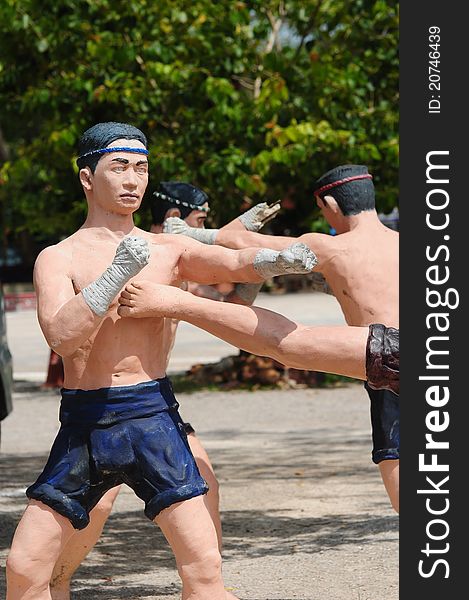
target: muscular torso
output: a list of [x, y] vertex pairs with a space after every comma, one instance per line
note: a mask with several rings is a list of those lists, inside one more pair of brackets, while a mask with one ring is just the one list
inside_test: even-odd
[[[117, 313], [117, 296], [99, 327], [83, 345], [71, 355], [64, 357], [65, 388], [93, 389], [121, 385], [132, 385], [136, 383], [162, 377], [165, 375], [170, 353], [174, 342], [175, 328], [170, 320], [162, 318], [120, 318]], [[88, 234], [88, 230], [81, 230], [60, 244], [70, 259], [70, 277], [76, 294], [100, 276], [111, 263], [115, 254], [117, 243], [111, 240], [97, 240]], [[180, 285], [177, 274], [177, 264], [180, 254], [177, 244], [167, 243], [168, 236], [150, 234], [140, 229], [136, 234], [149, 240], [151, 252], [149, 262], [132, 281], [148, 279], [161, 284]]]
[[[399, 234], [379, 224], [375, 227], [363, 227], [332, 237], [325, 241], [324, 247], [319, 256], [320, 262], [318, 270], [323, 273], [341, 307], [348, 325], [357, 326], [367, 326], [373, 323], [382, 323], [388, 326], [399, 327]], [[308, 233], [302, 239], [307, 243]], [[315, 244], [309, 243], [314, 251]]]

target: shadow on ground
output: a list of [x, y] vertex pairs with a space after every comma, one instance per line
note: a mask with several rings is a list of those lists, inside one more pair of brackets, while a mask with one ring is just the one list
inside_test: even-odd
[[[220, 430], [203, 437], [212, 443], [216, 470], [221, 482], [229, 481], [231, 486], [249, 487], [250, 478], [263, 481], [268, 495], [270, 485], [282, 486], [282, 482], [293, 479], [323, 482], [331, 478], [347, 481], [350, 490], [373, 482], [377, 473], [364, 460], [357, 460], [369, 447], [369, 436], [359, 433], [345, 440], [341, 434], [330, 428], [316, 428], [313, 433], [308, 428], [290, 432], [252, 430], [248, 431]], [[241, 558], [288, 557], [296, 553], [309, 556], [325, 551], [337, 552], [347, 547], [372, 545], [379, 538], [394, 543], [398, 538], [398, 521], [396, 517], [354, 512], [325, 515], [316, 518], [305, 512], [304, 516], [296, 510], [227, 510], [222, 513], [225, 562]], [[73, 597], [77, 600], [154, 599], [177, 598], [181, 591], [172, 552], [158, 528], [144, 517], [143, 510], [121, 510], [113, 513], [107, 523], [102, 537], [94, 551], [75, 575]], [[5, 557], [16, 526], [26, 503], [24, 489], [33, 482], [44, 466], [48, 455], [42, 454], [2, 455], [0, 474], [0, 552]], [[0, 596], [4, 590], [4, 569], [0, 569]], [[263, 450], [253, 451], [255, 438]]]
[[[224, 548], [225, 562], [239, 557], [256, 558], [267, 556], [289, 556], [293, 553], [312, 554], [327, 550], [338, 550], [348, 545], [376, 543], [376, 535], [387, 534], [387, 541], [394, 541], [398, 535], [397, 520], [392, 517], [378, 517], [371, 515], [344, 514], [318, 518], [291, 516], [282, 512], [248, 511], [227, 511], [223, 512]], [[178, 584], [158, 586], [154, 581], [147, 586], [141, 584], [142, 575], [152, 573], [159, 569], [170, 570], [177, 580], [174, 557], [166, 541], [158, 528], [145, 518], [141, 510], [112, 514], [106, 526], [105, 531], [93, 554], [76, 574], [74, 585], [76, 599], [94, 598], [104, 600], [171, 596], [178, 593]], [[1, 515], [2, 548], [7, 548], [20, 514], [16, 512]], [[133, 585], [132, 578], [138, 577], [140, 582]], [[389, 539], [389, 532], [394, 532], [393, 539]]]

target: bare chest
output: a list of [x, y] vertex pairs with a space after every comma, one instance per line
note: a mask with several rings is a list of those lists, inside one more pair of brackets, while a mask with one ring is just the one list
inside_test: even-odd
[[375, 322], [382, 322], [388, 325], [395, 325], [398, 321], [399, 295], [399, 267], [397, 257], [383, 255], [371, 254], [358, 257], [342, 256], [340, 260], [331, 262], [324, 274], [338, 301], [349, 325], [363, 326]]
[[[71, 265], [71, 276], [76, 294], [101, 276], [111, 264], [115, 255], [115, 247], [110, 248], [97, 244], [95, 246], [75, 248]], [[148, 280], [158, 283], [171, 285], [178, 281], [177, 258], [174, 252], [162, 246], [150, 245], [150, 262], [131, 280]]]

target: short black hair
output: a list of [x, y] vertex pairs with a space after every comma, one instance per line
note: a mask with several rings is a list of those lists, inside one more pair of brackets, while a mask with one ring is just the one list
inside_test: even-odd
[[368, 168], [363, 165], [342, 165], [331, 170], [324, 174], [316, 181], [315, 186], [314, 194], [319, 196], [323, 200], [326, 195], [332, 196], [336, 201], [344, 216], [348, 216], [358, 214], [364, 211], [375, 209], [375, 191], [371, 175], [368, 172]]
[[167, 211], [173, 208], [178, 208], [183, 220], [194, 210], [196, 210], [210, 200], [208, 196], [202, 189], [188, 183], [175, 181], [168, 182], [161, 182], [152, 196], [150, 207], [152, 216], [152, 223], [158, 225], [163, 223], [166, 215]]
[[98, 162], [103, 154], [91, 154], [84, 156], [86, 154], [106, 147], [113, 142], [119, 139], [139, 140], [147, 148], [147, 141], [146, 137], [141, 130], [131, 125], [117, 122], [105, 122], [96, 124], [85, 131], [79, 141], [79, 145], [78, 150], [80, 158], [76, 159], [79, 170], [87, 166], [91, 169], [92, 173], [94, 173]]

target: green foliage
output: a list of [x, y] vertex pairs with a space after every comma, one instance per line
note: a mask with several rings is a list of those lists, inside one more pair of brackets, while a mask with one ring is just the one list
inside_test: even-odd
[[[3, 24], [0, 45], [0, 126], [10, 149], [10, 159], [0, 168], [0, 203], [8, 228], [54, 239], [67, 235], [82, 223], [86, 207], [73, 164], [80, 133], [98, 121], [126, 121], [140, 127], [150, 139], [151, 191], [159, 180], [182, 179], [203, 187], [211, 195], [214, 220], [221, 223], [237, 214], [245, 195], [255, 202], [280, 198], [290, 189], [305, 223], [313, 222], [312, 183], [325, 171], [343, 162], [367, 164], [375, 177], [379, 210], [389, 211], [397, 202], [398, 132], [398, 19], [396, 3], [379, 0], [308, 0], [260, 1], [158, 0], [4, 0], [0, 5], [0, 20]], [[142, 212], [142, 225], [148, 224], [147, 214]]]

